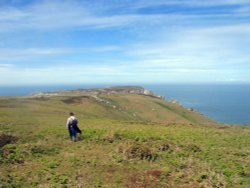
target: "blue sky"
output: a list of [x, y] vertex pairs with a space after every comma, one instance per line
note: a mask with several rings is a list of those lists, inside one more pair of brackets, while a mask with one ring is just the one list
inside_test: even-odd
[[250, 83], [250, 0], [244, 0], [144, 0], [39, 0], [0, 0], [0, 85], [64, 84], [80, 84], [103, 83], [116, 84], [149, 83]]

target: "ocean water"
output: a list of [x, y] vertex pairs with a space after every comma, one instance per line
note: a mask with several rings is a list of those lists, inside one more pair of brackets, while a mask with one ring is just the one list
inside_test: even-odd
[[158, 94], [164, 96], [168, 100], [176, 99], [178, 101], [185, 107], [191, 107], [200, 112], [206, 116], [215, 120], [222, 123], [237, 124], [250, 125], [250, 84], [236, 84], [232, 85], [226, 84], [222, 84], [218, 85], [144, 85], [148, 88]]
[[[141, 84], [146, 88], [151, 90], [155, 93], [164, 96], [168, 100], [176, 99], [178, 101], [185, 107], [191, 107], [200, 112], [206, 116], [215, 120], [222, 123], [237, 124], [250, 125], [250, 85], [244, 84], [237, 84], [231, 85], [227, 84], [223, 85], [175, 85], [171, 84], [167, 85], [149, 85]], [[34, 93], [50, 91], [66, 90], [71, 89], [88, 88], [105, 87], [108, 85], [100, 84], [92, 85], [60, 85], [40, 86], [6, 87], [8, 86], [2, 87], [0, 85], [0, 96], [23, 96], [28, 95]]]

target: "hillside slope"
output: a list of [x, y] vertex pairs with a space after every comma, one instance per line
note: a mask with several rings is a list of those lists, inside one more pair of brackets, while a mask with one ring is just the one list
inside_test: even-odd
[[[177, 104], [172, 103], [155, 96], [150, 93], [146, 95], [140, 91], [136, 93], [130, 91], [108, 92], [97, 93], [89, 92], [73, 92], [66, 95], [43, 95], [28, 97], [0, 98], [0, 187], [144, 187], [248, 187], [250, 183], [250, 167], [249, 163], [250, 149], [250, 129], [246, 127], [225, 125], [219, 125], [196, 112], [188, 110]], [[84, 133], [75, 144], [69, 140], [65, 124], [69, 111], [74, 111], [80, 122], [79, 126]]]

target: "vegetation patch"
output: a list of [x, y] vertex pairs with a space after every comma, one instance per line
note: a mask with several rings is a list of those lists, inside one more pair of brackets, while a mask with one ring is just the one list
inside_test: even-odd
[[19, 100], [15, 98], [11, 98], [7, 99], [4, 99], [0, 100], [0, 108], [13, 108], [24, 107], [24, 104], [22, 100]]
[[91, 128], [89, 129], [85, 129], [84, 128], [83, 139], [91, 141], [102, 142], [103, 142], [103, 135], [108, 131], [105, 129], [97, 129]]
[[9, 164], [15, 163], [19, 163], [19, 164], [24, 162], [24, 154], [21, 149], [20, 146], [13, 144], [8, 144], [6, 145], [0, 149], [0, 163], [11, 163]]
[[50, 147], [41, 145], [37, 145], [32, 147], [31, 147], [30, 151], [33, 156], [38, 156], [47, 155], [51, 155], [58, 154], [59, 152], [58, 148], [56, 147]]
[[144, 172], [139, 173], [135, 174], [134, 173], [128, 178], [128, 182], [123, 186], [125, 187], [129, 187], [133, 188], [142, 187], [148, 188], [155, 187], [170, 187], [164, 180], [168, 175], [168, 173], [160, 169], [149, 169], [151, 170], [147, 170]]
[[172, 112], [177, 114], [183, 118], [193, 123], [197, 123], [197, 122], [194, 118], [189, 115], [188, 115], [186, 111], [181, 111], [181, 112], [178, 110], [172, 107], [165, 104], [159, 102], [155, 102], [155, 103], [164, 108]]
[[110, 132], [106, 135], [105, 136], [103, 140], [107, 142], [112, 143], [117, 140], [122, 140], [122, 135], [116, 132], [110, 131], [112, 132]]
[[80, 102], [84, 99], [89, 99], [92, 97], [88, 96], [78, 96], [76, 97], [71, 97], [61, 101], [65, 102], [63, 103], [70, 104], [75, 104], [82, 103]]
[[169, 151], [170, 149], [170, 144], [169, 143], [165, 143], [161, 145], [159, 149], [160, 151], [164, 152], [165, 151]]
[[3, 134], [5, 133], [1, 134], [0, 132], [0, 148], [8, 144], [12, 144], [16, 142], [18, 140], [17, 137], [7, 134]]
[[24, 186], [22, 186], [23, 184], [23, 180], [22, 178], [11, 175], [7, 175], [6, 177], [0, 177], [0, 187], [3, 188], [20, 188]]
[[29, 99], [31, 100], [42, 101], [48, 101], [50, 99], [48, 97], [40, 96], [39, 97], [35, 97]]
[[129, 144], [127, 145], [123, 145], [119, 146], [119, 152], [122, 153], [125, 159], [137, 159], [141, 160], [154, 161], [158, 158], [158, 154], [152, 150], [152, 149], [145, 145], [134, 142], [134, 143]]
[[152, 177], [158, 179], [161, 177], [162, 173], [162, 171], [160, 170], [150, 170], [146, 171], [146, 173], [147, 175]]
[[202, 151], [201, 147], [195, 144], [189, 144], [185, 146], [185, 150], [195, 153], [200, 152]]
[[[250, 187], [250, 165], [249, 160], [250, 150], [249, 146], [250, 126], [227, 126], [221, 129], [212, 122], [203, 118], [195, 112], [189, 111], [177, 105], [153, 98], [136, 95], [103, 94], [99, 97], [110, 104], [99, 102], [93, 98], [72, 96], [66, 92], [67, 96], [49, 97], [49, 101], [39, 101], [30, 97], [24, 98], [6, 98], [0, 99], [0, 106], [6, 106], [0, 109], [0, 187], [141, 187], [205, 187], [215, 187], [219, 188], [228, 187]], [[75, 143], [70, 140], [65, 125], [68, 114], [72, 109], [77, 115], [83, 135]], [[161, 103], [165, 106], [160, 106], [157, 102]], [[111, 104], [117, 107], [112, 109]], [[6, 108], [11, 106], [15, 108]]]

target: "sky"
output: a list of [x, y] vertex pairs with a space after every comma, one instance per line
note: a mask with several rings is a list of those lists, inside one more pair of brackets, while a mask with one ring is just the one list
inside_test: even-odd
[[250, 83], [250, 0], [133, 0], [0, 0], [0, 86], [13, 85], [79, 84], [95, 84], [100, 83], [119, 84], [130, 84], [147, 83], [151, 84], [174, 83]]

